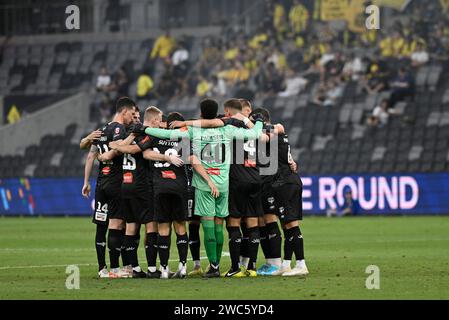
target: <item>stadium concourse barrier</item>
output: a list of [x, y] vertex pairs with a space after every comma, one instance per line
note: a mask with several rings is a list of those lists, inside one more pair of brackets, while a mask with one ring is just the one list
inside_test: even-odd
[[[354, 198], [358, 200], [361, 215], [442, 215], [449, 214], [449, 173], [435, 173], [431, 174], [411, 174], [403, 175], [399, 174], [385, 175], [303, 176], [303, 206], [305, 215], [324, 215], [331, 208], [337, 208], [343, 204], [345, 192], [350, 189]], [[21, 215], [26, 216], [58, 216], [62, 215], [73, 216], [89, 216], [95, 207], [93, 190], [90, 199], [86, 199], [81, 196], [81, 189], [84, 181], [79, 178], [65, 178], [59, 179], [41, 178], [0, 179], [0, 215], [7, 216]], [[95, 182], [93, 179], [90, 183], [94, 189]]]
[[28, 146], [35, 144], [39, 144], [40, 140], [45, 136], [51, 134], [63, 134], [68, 124], [75, 123], [81, 125], [85, 124], [89, 122], [89, 96], [85, 93], [79, 93], [65, 99], [57, 102], [22, 119], [18, 122], [0, 127], [0, 156], [23, 154]]

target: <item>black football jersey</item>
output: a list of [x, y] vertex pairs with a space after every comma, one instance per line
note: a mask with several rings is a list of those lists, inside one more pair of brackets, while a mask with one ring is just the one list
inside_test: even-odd
[[301, 182], [298, 174], [291, 171], [290, 164], [293, 161], [291, 153], [291, 147], [289, 143], [288, 136], [287, 134], [277, 134], [278, 146], [278, 171], [275, 176], [274, 183], [281, 185], [287, 183], [300, 184]]
[[135, 144], [143, 151], [141, 152], [134, 154], [123, 154], [123, 171], [122, 194], [124, 198], [135, 197], [149, 198], [151, 193], [150, 184], [150, 179], [148, 178], [149, 172], [149, 161], [143, 158], [143, 152], [147, 149], [151, 147], [151, 138], [148, 136], [137, 136], [133, 142]]
[[[243, 181], [253, 183], [259, 183], [262, 181], [259, 173], [259, 169], [257, 161], [258, 140], [241, 140], [234, 139], [232, 149], [232, 163], [230, 169], [230, 178], [231, 180]], [[247, 128], [245, 124], [242, 121], [231, 118], [223, 118], [222, 120], [225, 125], [232, 125], [241, 128]]]
[[[153, 186], [154, 192], [172, 192], [177, 193], [182, 192], [186, 192], [190, 181], [189, 165], [185, 165], [177, 167], [168, 162], [154, 161], [156, 162], [152, 162], [153, 180]], [[188, 163], [188, 158], [192, 153], [190, 141], [181, 139], [177, 140], [151, 138], [151, 149], [156, 152], [167, 155], [179, 155], [184, 162], [184, 163]]]
[[[109, 161], [100, 162], [98, 178], [96, 183], [106, 188], [111, 187], [116, 188], [114, 187], [120, 188], [122, 180], [122, 172], [123, 156], [118, 156], [113, 159]], [[109, 144], [110, 142], [118, 140], [122, 140], [126, 138], [126, 133], [124, 125], [117, 122], [111, 122], [106, 125], [101, 129], [102, 133], [101, 138], [93, 143], [97, 148], [100, 154], [110, 151]]]

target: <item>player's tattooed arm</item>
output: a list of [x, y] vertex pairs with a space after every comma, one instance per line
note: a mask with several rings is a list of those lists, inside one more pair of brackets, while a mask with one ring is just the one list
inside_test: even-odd
[[219, 193], [218, 189], [212, 181], [204, 167], [199, 160], [195, 155], [190, 155], [189, 160], [193, 168], [208, 184], [211, 190], [211, 194], [214, 198], [218, 198], [220, 194]]
[[90, 176], [92, 171], [93, 164], [97, 155], [98, 151], [97, 147], [95, 146], [91, 146], [91, 148], [87, 156], [85, 161], [84, 178], [84, 183], [82, 189], [82, 194], [85, 198], [89, 198], [91, 191], [91, 187], [89, 181]]
[[240, 113], [238, 113], [234, 115], [233, 114], [232, 118], [243, 122], [247, 128], [252, 129], [254, 127], [254, 123], [248, 118], [242, 114]]
[[140, 153], [142, 150], [136, 144], [132, 145], [131, 144], [134, 140], [136, 136], [134, 134], [130, 134], [125, 140], [119, 141], [113, 141], [109, 143], [109, 145], [111, 149], [121, 153], [132, 154]]
[[176, 166], [177, 167], [184, 165], [184, 162], [179, 155], [167, 155], [148, 149], [143, 152], [143, 155], [144, 159], [154, 161], [164, 162], [168, 162]]
[[99, 139], [101, 137], [102, 131], [100, 130], [96, 130], [92, 132], [87, 136], [80, 140], [80, 149], [85, 150], [89, 149], [94, 141]]

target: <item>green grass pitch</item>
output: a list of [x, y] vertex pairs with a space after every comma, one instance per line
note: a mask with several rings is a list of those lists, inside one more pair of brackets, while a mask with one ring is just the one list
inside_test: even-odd
[[[0, 218], [0, 299], [265, 299], [449, 299], [449, 217], [395, 217], [330, 219], [326, 218], [306, 217], [302, 229], [304, 235], [306, 259], [310, 273], [307, 278], [264, 277], [236, 279], [208, 279], [195, 278], [162, 280], [144, 279], [97, 279], [96, 255], [93, 244], [94, 227], [89, 218]], [[80, 290], [66, 290], [66, 265], [78, 264], [80, 268]], [[364, 286], [368, 276], [365, 272], [368, 265], [377, 265], [380, 270], [380, 290], [369, 290]], [[171, 248], [171, 268], [176, 268], [177, 253], [175, 248]], [[139, 247], [139, 256], [142, 266], [146, 267], [143, 246]], [[229, 266], [229, 257], [225, 256], [222, 261], [222, 272]], [[262, 262], [262, 254], [260, 249], [258, 265]], [[203, 260], [203, 268], [208, 263]], [[189, 260], [189, 270], [193, 266]]]

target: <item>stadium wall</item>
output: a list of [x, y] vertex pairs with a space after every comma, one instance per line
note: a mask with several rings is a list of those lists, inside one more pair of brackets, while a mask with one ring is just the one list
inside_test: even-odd
[[[333, 207], [339, 207], [343, 202], [344, 193], [349, 187], [352, 191], [353, 197], [358, 200], [360, 207], [360, 215], [449, 215], [449, 174], [445, 174], [375, 175], [319, 176], [308, 176], [302, 177], [304, 187], [303, 194], [303, 206], [305, 215], [325, 215], [327, 210]], [[0, 215], [7, 216], [35, 216], [39, 215], [48, 216], [68, 215], [73, 216], [89, 216], [94, 208], [93, 191], [90, 199], [84, 199], [81, 195], [83, 180], [79, 178], [53, 179], [33, 179], [22, 178], [0, 180]], [[95, 186], [95, 181], [91, 181], [91, 185]]]
[[43, 136], [51, 134], [63, 134], [67, 126], [72, 123], [83, 125], [89, 122], [89, 100], [87, 94], [83, 93], [79, 93], [66, 99], [59, 101], [44, 109], [36, 112], [22, 119], [18, 123], [7, 125], [0, 127], [0, 156], [23, 154], [27, 146], [34, 144], [38, 144]]

